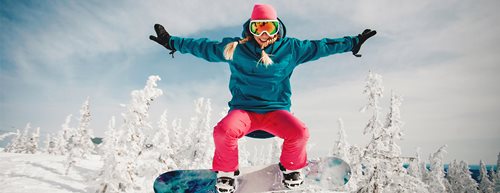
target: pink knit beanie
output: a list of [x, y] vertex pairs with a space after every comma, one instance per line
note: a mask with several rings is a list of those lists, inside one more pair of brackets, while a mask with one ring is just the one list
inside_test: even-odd
[[266, 20], [270, 19], [275, 20], [277, 19], [277, 13], [275, 9], [270, 5], [266, 4], [255, 4], [252, 12], [251, 19], [252, 20]]

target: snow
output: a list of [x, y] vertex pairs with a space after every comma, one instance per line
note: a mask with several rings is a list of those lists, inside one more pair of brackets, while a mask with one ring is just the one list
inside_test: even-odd
[[[103, 166], [99, 156], [91, 156], [87, 159], [80, 159], [69, 173], [65, 175], [67, 157], [58, 155], [38, 154], [4, 153], [0, 148], [0, 193], [31, 193], [35, 192], [66, 193], [79, 193], [94, 192], [89, 182], [93, 181]], [[263, 167], [252, 167], [246, 168], [247, 172], [260, 169]], [[322, 193], [339, 193], [332, 191], [319, 191]]]
[[31, 154], [9, 153], [2, 152], [0, 155], [0, 193], [28, 193], [39, 192], [62, 193], [81, 193], [88, 192], [88, 181], [102, 168], [102, 163], [97, 156], [92, 156], [87, 160], [79, 160], [76, 164], [73, 169], [69, 171], [68, 175], [64, 175], [66, 168], [66, 156], [42, 154]]

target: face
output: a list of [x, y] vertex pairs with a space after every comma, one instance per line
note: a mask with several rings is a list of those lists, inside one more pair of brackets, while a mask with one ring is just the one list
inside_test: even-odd
[[270, 36], [265, 32], [260, 36], [253, 35], [253, 36], [257, 43], [261, 46], [266, 42], [270, 40], [276, 36], [277, 35]]

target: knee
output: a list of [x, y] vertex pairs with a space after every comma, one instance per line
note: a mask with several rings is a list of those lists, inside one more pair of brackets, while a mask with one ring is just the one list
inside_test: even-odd
[[306, 124], [299, 122], [301, 123], [294, 124], [290, 124], [287, 129], [291, 130], [289, 132], [288, 138], [291, 139], [299, 140], [303, 140], [307, 141], [308, 140], [310, 136], [308, 128], [304, 125]]
[[302, 124], [302, 126], [295, 129], [295, 133], [296, 133], [295, 137], [299, 139], [308, 140], [310, 137], [309, 131], [307, 127], [306, 126]]
[[240, 138], [244, 135], [244, 131], [246, 127], [246, 125], [244, 122], [236, 120], [224, 120], [224, 119], [218, 123], [214, 128], [214, 134], [213, 132], [214, 138], [215, 140], [222, 139], [224, 139], [228, 137], [231, 138]]

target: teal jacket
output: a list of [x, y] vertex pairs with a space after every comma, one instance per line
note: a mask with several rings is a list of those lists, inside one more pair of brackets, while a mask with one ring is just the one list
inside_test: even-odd
[[[231, 74], [229, 84], [229, 89], [233, 97], [229, 103], [230, 109], [240, 109], [259, 113], [263, 113], [275, 110], [290, 110], [291, 102], [290, 98], [292, 93], [291, 91], [290, 78], [295, 68], [300, 64], [311, 61], [334, 54], [352, 51], [354, 45], [358, 43], [358, 39], [356, 36], [333, 39], [327, 38], [319, 40], [301, 40], [286, 37], [286, 28], [280, 20], [280, 39], [274, 43], [265, 48], [265, 52], [269, 55], [274, 63], [267, 67], [257, 62], [261, 57], [261, 48], [254, 39], [248, 42], [237, 46], [232, 61], [225, 60], [223, 53], [225, 47], [228, 43], [240, 40], [240, 38], [223, 38], [222, 41], [214, 41], [204, 38], [200, 39], [184, 38], [172, 36], [170, 42], [174, 49], [182, 53], [188, 53], [211, 62], [225, 62], [229, 64]], [[248, 20], [243, 26], [243, 37], [248, 33]]]

